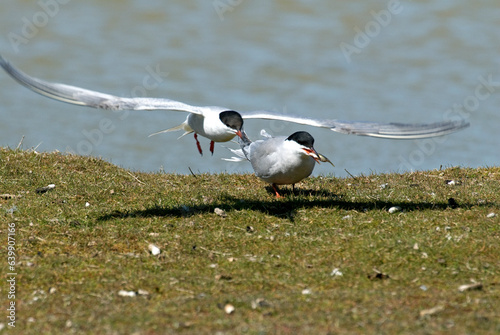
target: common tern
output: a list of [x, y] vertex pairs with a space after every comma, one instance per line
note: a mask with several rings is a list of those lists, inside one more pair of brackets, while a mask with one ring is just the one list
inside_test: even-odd
[[238, 156], [226, 160], [233, 161], [240, 161], [245, 159], [249, 161], [254, 169], [255, 175], [264, 181], [270, 183], [277, 197], [281, 197], [279, 193], [277, 185], [294, 184], [309, 176], [312, 172], [316, 163], [324, 162], [328, 162], [333, 165], [330, 160], [323, 155], [318, 153], [314, 148], [314, 138], [307, 131], [299, 131], [287, 136], [272, 137], [262, 130], [261, 133], [265, 139], [252, 142], [244, 132], [240, 139], [241, 150], [229, 149]]
[[50, 98], [72, 104], [107, 110], [162, 110], [188, 112], [186, 120], [181, 124], [175, 127], [155, 133], [156, 134], [176, 130], [184, 130], [185, 132], [182, 136], [193, 132], [199, 152], [203, 153], [197, 137], [198, 134], [210, 140], [210, 150], [213, 154], [214, 142], [226, 142], [237, 136], [242, 137], [243, 119], [262, 119], [277, 120], [330, 129], [339, 133], [395, 139], [415, 139], [446, 135], [452, 133], [469, 126], [469, 123], [463, 120], [411, 124], [401, 123], [384, 123], [359, 121], [321, 120], [276, 113], [267, 111], [237, 112], [231, 109], [217, 106], [195, 106], [165, 98], [137, 97], [120, 97], [64, 84], [48, 82], [28, 75], [13, 66], [0, 55], [0, 66], [12, 77], [21, 84], [37, 93]]

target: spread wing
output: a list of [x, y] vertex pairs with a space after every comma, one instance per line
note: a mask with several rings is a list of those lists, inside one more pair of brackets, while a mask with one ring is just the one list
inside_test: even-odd
[[160, 110], [183, 111], [198, 114], [202, 114], [206, 107], [201, 107], [193, 106], [177, 101], [168, 99], [141, 97], [130, 98], [126, 97], [120, 97], [78, 87], [57, 83], [53, 83], [29, 76], [12, 65], [0, 55], [0, 66], [12, 77], [21, 84], [37, 93], [50, 98], [72, 104], [85, 106], [102, 109], [115, 110]]
[[435, 122], [436, 123], [416, 123], [412, 124], [404, 123], [385, 123], [358, 121], [326, 120], [313, 119], [269, 112], [265, 111], [256, 111], [254, 112], [241, 113], [243, 119], [263, 119], [278, 120], [318, 127], [327, 128], [338, 133], [396, 139], [414, 139], [440, 136], [452, 133], [462, 129], [468, 127], [469, 123], [464, 120]]

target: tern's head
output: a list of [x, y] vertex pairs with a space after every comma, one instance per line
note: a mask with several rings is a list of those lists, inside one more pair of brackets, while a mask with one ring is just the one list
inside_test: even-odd
[[307, 132], [303, 131], [299, 131], [294, 133], [287, 138], [287, 141], [293, 141], [297, 143], [302, 151], [307, 155], [313, 158], [316, 162], [320, 163], [320, 157], [318, 153], [316, 151], [313, 146], [314, 142], [314, 138]]
[[219, 113], [219, 118], [223, 124], [227, 126], [233, 132], [241, 138], [242, 135], [243, 119], [239, 113], [235, 111], [229, 110]]

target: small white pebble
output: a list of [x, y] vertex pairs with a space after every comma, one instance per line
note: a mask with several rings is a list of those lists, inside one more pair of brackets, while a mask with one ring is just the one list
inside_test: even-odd
[[449, 180], [447, 184], [450, 185], [455, 185], [456, 183], [456, 181], [454, 180], [450, 180], [450, 182]]
[[227, 215], [225, 211], [217, 207], [217, 208], [214, 209], [214, 213], [220, 216], [221, 217], [225, 218]]
[[330, 275], [333, 276], [343, 276], [343, 273], [339, 270], [341, 269], [335, 268], [334, 268], [331, 273]]
[[158, 255], [162, 252], [161, 251], [158, 247], [153, 244], [149, 244], [148, 246], [148, 250], [150, 251], [153, 256], [157, 256]]
[[482, 290], [483, 286], [482, 283], [479, 283], [475, 282], [471, 284], [467, 284], [459, 286], [458, 290], [461, 292], [463, 292], [473, 290]]
[[303, 289], [302, 292], [303, 295], [309, 295], [313, 292], [309, 289]]
[[89, 201], [88, 203], [87, 201], [85, 204], [85, 207], [89, 207], [90, 205]]
[[126, 297], [134, 297], [138, 294], [134, 291], [132, 291], [120, 290], [118, 293], [119, 296]]
[[489, 218], [493, 218], [497, 216], [496, 213], [492, 213], [494, 212], [490, 213], [485, 217]]
[[140, 295], [144, 296], [149, 295], [149, 292], [143, 289], [138, 289], [137, 294]]
[[252, 309], [254, 309], [254, 310], [260, 307], [268, 307], [270, 306], [269, 302], [268, 302], [263, 298], [257, 298], [257, 299], [252, 301], [251, 304]]
[[392, 214], [393, 213], [399, 212], [401, 211], [401, 207], [397, 206], [392, 206], [394, 207], [389, 208], [388, 212]]
[[434, 307], [429, 309], [425, 309], [420, 311], [420, 317], [426, 317], [437, 314], [438, 313], [444, 310], [444, 306], [439, 305], [439, 306]]
[[231, 304], [226, 304], [224, 307], [224, 309], [225, 313], [229, 315], [230, 314], [231, 314], [235, 311], [235, 307]]
[[415, 243], [413, 247], [414, 250], [419, 250], [419, 248], [418, 243]]

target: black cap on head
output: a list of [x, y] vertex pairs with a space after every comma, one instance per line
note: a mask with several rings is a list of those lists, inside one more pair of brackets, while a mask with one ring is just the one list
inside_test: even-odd
[[238, 112], [230, 110], [226, 111], [224, 111], [219, 114], [219, 119], [220, 117], [221, 122], [230, 128], [240, 131], [242, 128], [243, 124], [243, 120], [241, 116]]
[[304, 146], [308, 148], [313, 148], [314, 140], [314, 138], [307, 132], [303, 131], [299, 131], [294, 133], [287, 138], [287, 140], [292, 140], [298, 143], [299, 144]]

